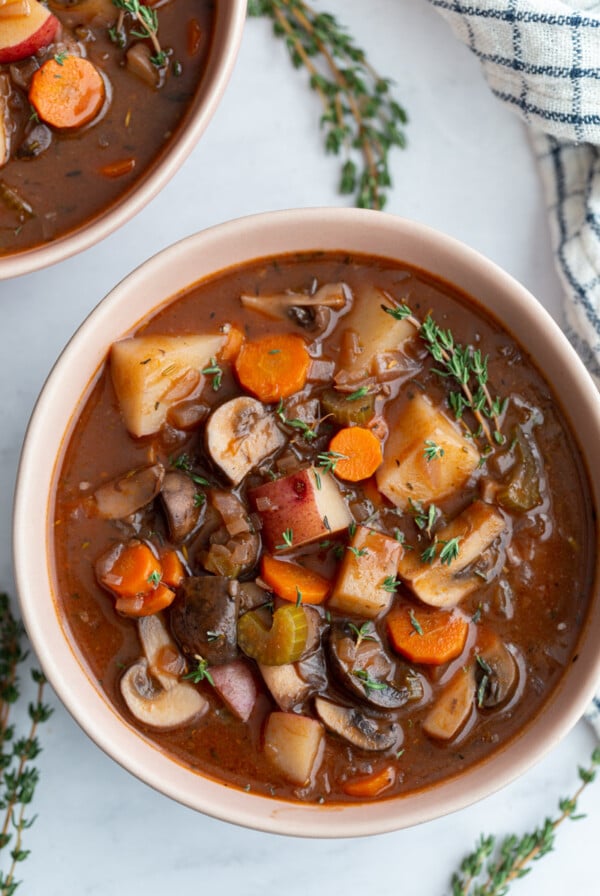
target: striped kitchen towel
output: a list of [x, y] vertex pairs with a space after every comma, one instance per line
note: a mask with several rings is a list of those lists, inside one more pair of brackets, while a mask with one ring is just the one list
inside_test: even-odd
[[429, 0], [450, 23], [454, 31], [479, 59], [492, 92], [513, 109], [531, 126], [533, 147], [539, 162], [546, 198], [557, 268], [565, 290], [564, 330], [600, 386], [600, 0]]

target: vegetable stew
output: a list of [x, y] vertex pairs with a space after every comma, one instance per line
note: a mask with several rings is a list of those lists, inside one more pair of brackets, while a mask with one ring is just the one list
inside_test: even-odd
[[124, 0], [49, 0], [47, 6], [35, 0], [8, 0], [0, 6], [0, 254], [13, 254], [62, 237], [107, 211], [147, 174], [162, 155], [183, 122], [199, 87], [210, 49], [214, 14], [212, 0], [160, 0], [146, 4]]
[[380, 258], [314, 253], [257, 261], [193, 286], [113, 347], [68, 437], [57, 486], [54, 523], [55, 567], [59, 609], [85, 664], [125, 720], [181, 763], [240, 788], [280, 798], [330, 803], [382, 798], [428, 786], [481, 760], [513, 738], [539, 711], [575, 655], [591, 587], [594, 520], [585, 471], [561, 410], [543, 378], [515, 340], [470, 298], [421, 270]]

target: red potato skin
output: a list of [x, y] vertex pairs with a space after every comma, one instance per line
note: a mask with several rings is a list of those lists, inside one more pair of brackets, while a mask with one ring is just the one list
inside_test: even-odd
[[247, 722], [254, 708], [258, 694], [256, 682], [248, 665], [242, 658], [226, 664], [211, 667], [210, 671], [214, 682], [215, 689], [230, 711], [243, 722]]
[[292, 523], [294, 539], [293, 547], [325, 536], [327, 532], [322, 519], [314, 503], [312, 486], [309, 480], [310, 470], [301, 470], [285, 478], [262, 484], [248, 493], [255, 508], [258, 499], [267, 498], [273, 502], [273, 509], [259, 511], [263, 523], [262, 534], [264, 541], [271, 552], [282, 553], [283, 533]]
[[10, 45], [2, 45], [2, 36], [0, 33], [0, 64], [10, 63], [19, 61], [35, 54], [39, 49], [50, 44], [53, 40], [60, 26], [60, 22], [55, 16], [48, 12], [47, 18], [44, 21], [33, 33], [27, 34], [24, 27], [23, 34], [23, 38], [18, 44]]

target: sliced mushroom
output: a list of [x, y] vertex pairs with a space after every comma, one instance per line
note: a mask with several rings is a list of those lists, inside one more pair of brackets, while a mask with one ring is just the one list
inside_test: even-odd
[[157, 679], [165, 690], [170, 690], [177, 684], [180, 677], [185, 670], [185, 662], [169, 634], [163, 620], [157, 615], [151, 615], [140, 618], [138, 622], [138, 631], [144, 654], [153, 677]]
[[238, 484], [255, 467], [285, 444], [286, 438], [278, 427], [275, 415], [269, 412], [260, 401], [250, 397], [243, 396], [228, 401], [215, 410], [206, 424], [206, 439], [207, 449], [215, 464], [226, 474], [233, 484]]
[[243, 294], [240, 298], [243, 306], [262, 313], [273, 319], [285, 319], [291, 316], [298, 316], [293, 313], [297, 309], [317, 309], [321, 307], [326, 307], [336, 310], [340, 310], [351, 301], [352, 293], [349, 287], [343, 282], [325, 284], [312, 295], [291, 292], [282, 294], [260, 295], [262, 296]]
[[506, 646], [497, 634], [490, 629], [482, 627], [478, 632], [475, 674], [477, 685], [477, 703], [479, 707], [491, 708], [502, 704], [512, 696], [517, 685], [518, 669], [516, 661]]
[[170, 609], [170, 620], [173, 636], [185, 654], [191, 656], [201, 656], [211, 665], [221, 665], [233, 660], [238, 656], [237, 641], [237, 622], [239, 610], [239, 589], [237, 581], [218, 576], [186, 577], [180, 587], [176, 598]]
[[201, 507], [197, 500], [197, 488], [191, 478], [182, 471], [174, 470], [166, 473], [162, 485], [160, 495], [168, 526], [171, 540], [177, 543], [181, 543], [189, 536], [196, 526], [200, 516]]
[[162, 464], [158, 463], [133, 470], [98, 487], [87, 504], [90, 514], [105, 519], [125, 519], [150, 503], [160, 491], [164, 476], [164, 468]]
[[239, 583], [240, 605], [240, 613], [244, 613], [259, 608], [269, 602], [271, 595], [256, 582], [252, 581]]
[[318, 696], [315, 700], [315, 709], [319, 717], [328, 729], [358, 748], [368, 751], [384, 751], [398, 746], [402, 741], [402, 730], [399, 725], [385, 721], [376, 722], [368, 717], [357, 708], [342, 706]]
[[[332, 625], [328, 641], [328, 655], [332, 671], [349, 692], [360, 699], [380, 708], [387, 709], [398, 708], [413, 700], [419, 700], [423, 695], [423, 686], [421, 680], [407, 667], [402, 664], [395, 664], [388, 656], [375, 630], [369, 631], [367, 636], [357, 637], [347, 621]], [[400, 665], [402, 669], [402, 680], [399, 680], [397, 669]]]
[[209, 702], [188, 682], [178, 682], [167, 690], [156, 688], [149, 674], [149, 666], [146, 659], [141, 659], [127, 670], [121, 680], [120, 686], [122, 695], [129, 710], [143, 724], [154, 728], [169, 729], [184, 725], [207, 711]]

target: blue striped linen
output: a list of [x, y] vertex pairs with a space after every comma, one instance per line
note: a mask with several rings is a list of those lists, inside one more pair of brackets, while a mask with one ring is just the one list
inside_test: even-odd
[[[600, 0], [439, 0], [429, 0], [480, 61], [487, 82], [496, 97], [518, 113], [531, 128], [532, 146], [538, 160], [545, 193], [552, 241], [558, 272], [564, 288], [564, 330], [600, 387]], [[600, 690], [585, 715], [600, 739]]]

